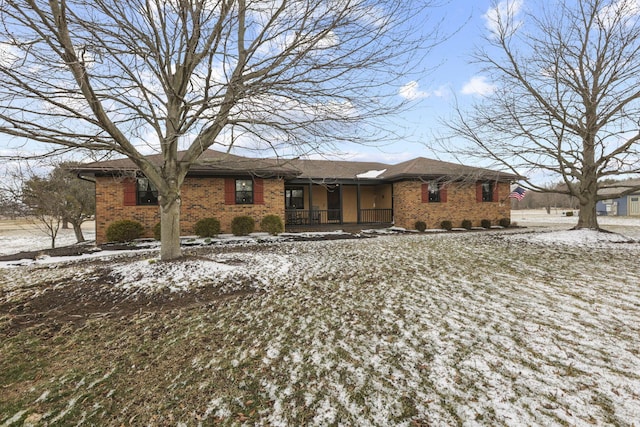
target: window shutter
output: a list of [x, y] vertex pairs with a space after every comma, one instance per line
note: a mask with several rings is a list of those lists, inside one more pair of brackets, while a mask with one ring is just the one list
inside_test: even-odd
[[482, 201], [482, 182], [478, 181], [477, 183], [476, 181], [476, 201], [479, 203], [483, 202]]
[[429, 184], [427, 183], [423, 183], [421, 187], [421, 199], [422, 203], [428, 203], [429, 201]]
[[125, 178], [122, 182], [123, 186], [124, 195], [123, 206], [137, 206], [137, 183], [135, 178]]
[[499, 188], [498, 181], [496, 181], [494, 185], [493, 192], [493, 202], [499, 202], [499, 198], [498, 189]]
[[225, 178], [225, 204], [227, 205], [231, 205], [235, 204], [235, 196], [236, 198], [235, 189], [235, 179], [233, 178]]
[[253, 194], [254, 200], [254, 204], [264, 204], [264, 183], [262, 178], [255, 178], [254, 181], [254, 196]]
[[447, 194], [447, 185], [445, 184], [443, 184], [440, 189], [440, 202], [442, 203], [446, 203], [448, 195]]

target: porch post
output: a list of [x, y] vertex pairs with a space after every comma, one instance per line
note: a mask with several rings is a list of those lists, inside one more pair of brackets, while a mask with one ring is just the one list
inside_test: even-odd
[[312, 210], [313, 208], [313, 199], [312, 194], [313, 192], [312, 187], [313, 183], [310, 181], [308, 185], [309, 193], [308, 199], [309, 203], [309, 208], [308, 206], [309, 212], [309, 225], [312, 225], [313, 221], [313, 215], [314, 215]]
[[361, 212], [360, 187], [360, 183], [358, 182], [356, 183], [357, 197], [357, 202], [356, 200], [357, 206], [357, 223], [360, 224], [361, 222]]
[[391, 220], [393, 225], [395, 225], [395, 201], [394, 192], [395, 186], [392, 182], [391, 187]]
[[340, 208], [340, 224], [342, 225], [344, 222], [344, 208], [343, 197], [342, 184], [339, 184], [338, 186], [339, 190]]

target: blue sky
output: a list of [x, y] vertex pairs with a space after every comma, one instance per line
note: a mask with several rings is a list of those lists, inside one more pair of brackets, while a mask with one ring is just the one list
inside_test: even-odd
[[[435, 136], [448, 132], [440, 121], [453, 111], [455, 101], [462, 106], [467, 105], [474, 99], [490, 93], [492, 84], [488, 76], [481, 73], [478, 65], [470, 63], [474, 48], [482, 44], [482, 37], [489, 33], [487, 15], [491, 9], [491, 0], [452, 0], [439, 11], [445, 18], [444, 27], [452, 36], [434, 49], [423, 66], [437, 66], [432, 72], [407, 81], [406, 89], [402, 94], [413, 98], [412, 105], [401, 117], [398, 131], [406, 136], [403, 141], [391, 144], [382, 144], [377, 147], [347, 147], [348, 154], [355, 159], [395, 163], [419, 156], [452, 160], [449, 156], [443, 153], [435, 153], [429, 147]], [[523, 4], [516, 0], [517, 5]]]
[[[399, 94], [412, 100], [411, 106], [394, 123], [398, 126], [397, 132], [405, 137], [399, 142], [381, 144], [375, 147], [349, 146], [340, 147], [343, 151], [338, 155], [343, 159], [374, 161], [395, 163], [419, 156], [452, 160], [445, 154], [433, 152], [428, 146], [435, 136], [447, 131], [439, 121], [450, 114], [455, 100], [463, 106], [475, 98], [487, 93], [492, 83], [478, 71], [478, 66], [468, 63], [475, 46], [481, 44], [482, 38], [488, 31], [486, 17], [491, 5], [491, 0], [450, 0], [447, 4], [434, 11], [436, 20], [441, 16], [444, 18], [444, 33], [453, 33], [449, 39], [433, 49], [423, 66], [429, 68], [435, 67], [432, 71], [423, 75], [407, 77], [406, 84]], [[0, 134], [0, 150], [16, 146], [16, 140]], [[510, 0], [520, 5], [521, 0]]]

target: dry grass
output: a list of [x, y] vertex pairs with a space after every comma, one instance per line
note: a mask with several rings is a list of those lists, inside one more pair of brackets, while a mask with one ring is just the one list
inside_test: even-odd
[[[79, 289], [73, 279], [79, 270], [90, 287], [101, 286], [123, 297], [103, 275], [91, 276], [106, 263], [33, 268], [20, 274], [31, 282], [28, 288], [7, 287], [6, 282], [15, 280], [15, 271], [0, 271], [5, 291], [0, 301], [11, 301], [0, 314], [0, 329], [7, 334], [0, 350], [0, 423], [119, 425], [209, 425], [213, 424], [318, 425], [341, 423], [349, 425], [575, 425], [592, 424], [633, 425], [640, 417], [640, 273], [637, 268], [639, 244], [604, 245], [600, 248], [530, 244], [499, 232], [482, 234], [394, 236], [363, 240], [274, 244], [255, 251], [245, 248], [200, 251], [197, 255], [215, 260], [233, 260], [239, 271], [221, 281], [193, 284], [199, 299], [164, 292], [138, 300], [135, 310], [95, 309], [79, 323], [47, 311], [15, 329], [18, 313], [8, 308], [22, 305], [22, 314], [54, 282], [57, 290]], [[261, 275], [261, 258], [272, 265], [281, 259], [281, 267]], [[225, 285], [225, 293], [208, 292], [207, 288]]]

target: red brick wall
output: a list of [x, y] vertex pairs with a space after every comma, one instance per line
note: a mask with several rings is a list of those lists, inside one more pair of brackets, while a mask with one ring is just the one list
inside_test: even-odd
[[[284, 181], [280, 179], [264, 179], [264, 204], [244, 205], [226, 205], [224, 201], [224, 178], [190, 178], [185, 179], [181, 191], [181, 235], [193, 235], [193, 226], [200, 218], [215, 217], [220, 221], [222, 233], [231, 233], [231, 221], [237, 216], [248, 215], [255, 219], [257, 230], [263, 217], [270, 214], [278, 215], [284, 220]], [[153, 226], [160, 221], [159, 206], [124, 206], [124, 190], [121, 178], [105, 177], [98, 177], [96, 181], [96, 244], [106, 243], [106, 230], [110, 223], [123, 219], [130, 219], [142, 223], [145, 228], [145, 237], [153, 237]]]
[[422, 181], [401, 181], [394, 184], [394, 215], [395, 225], [403, 228], [414, 229], [416, 221], [423, 221], [427, 224], [427, 228], [440, 228], [440, 223], [444, 220], [451, 220], [454, 227], [460, 227], [463, 220], [467, 219], [472, 221], [473, 226], [479, 226], [482, 219], [492, 220], [492, 225], [496, 225], [501, 218], [510, 218], [510, 201], [508, 197], [510, 190], [510, 184], [506, 182], [498, 183], [498, 202], [476, 202], [476, 183], [459, 183], [455, 182], [447, 184], [447, 202], [440, 202], [422, 203]]

